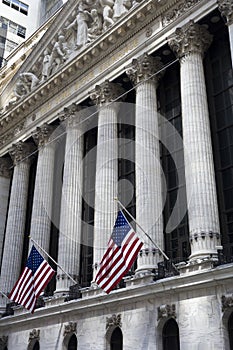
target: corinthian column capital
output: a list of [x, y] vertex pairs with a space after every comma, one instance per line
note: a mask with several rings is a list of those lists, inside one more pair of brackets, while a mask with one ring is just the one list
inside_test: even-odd
[[91, 100], [93, 100], [96, 105], [101, 106], [107, 103], [110, 103], [114, 101], [124, 93], [124, 89], [119, 85], [115, 83], [109, 82], [107, 79], [105, 82], [99, 85], [96, 85], [94, 91], [90, 92], [90, 96]]
[[226, 18], [228, 24], [232, 24], [233, 22], [233, 4], [232, 0], [218, 0], [218, 5], [220, 13], [221, 11], [222, 16]]
[[212, 36], [205, 27], [193, 22], [192, 19], [188, 24], [181, 28], [177, 28], [173, 37], [169, 41], [169, 45], [178, 57], [182, 57], [187, 55], [191, 53], [198, 53], [202, 55], [206, 52], [210, 45], [212, 41]]
[[163, 67], [163, 65], [160, 60], [160, 57], [155, 57], [151, 56], [146, 53], [144, 53], [144, 54], [137, 58], [138, 59], [133, 59], [131, 67], [129, 67], [126, 71], [127, 74], [134, 84], [140, 83], [142, 81], [148, 79], [153, 79], [153, 81], [158, 82], [161, 77], [162, 73], [154, 74], [157, 72]]
[[43, 147], [48, 141], [55, 128], [52, 126], [46, 123], [45, 123], [41, 126], [36, 128], [36, 130], [34, 134], [33, 133], [33, 138], [36, 143], [39, 147]]
[[16, 165], [20, 162], [27, 158], [29, 159], [30, 154], [35, 150], [35, 146], [31, 143], [25, 143], [21, 141], [20, 141], [17, 143], [12, 145], [12, 147], [9, 151], [9, 153], [13, 161], [14, 165]]

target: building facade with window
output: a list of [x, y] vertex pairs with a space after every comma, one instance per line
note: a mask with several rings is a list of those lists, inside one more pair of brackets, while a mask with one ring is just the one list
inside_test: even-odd
[[0, 67], [4, 64], [6, 59], [12, 50], [13, 50], [26, 39], [30, 37], [38, 28], [62, 6], [65, 1], [60, 0], [46, 1], [41, 0], [31, 1], [27, 0], [23, 2], [18, 0], [1, 0], [0, 5]]
[[[0, 71], [1, 75], [0, 122], [0, 250], [1, 254], [0, 303], [0, 342], [2, 349], [67, 349], [120, 350], [125, 349], [188, 350], [233, 350], [233, 151], [233, 6], [231, 0], [169, 0], [165, 1], [69, 0], [57, 14], [30, 48], [28, 55], [14, 69], [6, 65]], [[126, 209], [125, 215], [144, 243], [132, 268], [114, 290], [107, 294], [95, 284], [95, 278], [113, 228], [118, 209], [123, 205]], [[53, 258], [46, 258], [57, 272], [39, 299], [33, 315], [4, 297], [10, 292], [24, 267], [31, 245], [28, 235]]]

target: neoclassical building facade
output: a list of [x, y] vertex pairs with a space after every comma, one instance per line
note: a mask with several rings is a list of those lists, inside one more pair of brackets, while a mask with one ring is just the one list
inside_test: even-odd
[[[24, 43], [23, 50], [19, 48], [0, 72], [0, 244], [1, 264], [0, 287], [0, 349], [66, 349], [119, 350], [123, 349], [164, 350], [233, 350], [233, 344], [233, 112], [233, 3], [229, 0], [152, 0], [148, 1], [100, 0], [68, 0], [59, 13]], [[133, 267], [117, 287], [108, 296], [94, 282], [101, 259], [107, 246], [120, 204], [126, 208], [126, 217], [145, 243]], [[36, 242], [61, 266], [62, 270], [45, 255], [57, 273], [39, 299], [34, 315], [5, 297], [11, 290], [23, 269], [32, 243], [29, 236]]]

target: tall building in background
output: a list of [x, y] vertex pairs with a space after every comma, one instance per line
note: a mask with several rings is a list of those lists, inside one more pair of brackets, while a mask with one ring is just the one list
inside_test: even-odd
[[36, 30], [64, 4], [65, 0], [27, 0], [23, 1], [13, 0], [0, 0], [0, 67], [3, 65], [7, 57], [10, 53], [13, 50], [26, 39]]

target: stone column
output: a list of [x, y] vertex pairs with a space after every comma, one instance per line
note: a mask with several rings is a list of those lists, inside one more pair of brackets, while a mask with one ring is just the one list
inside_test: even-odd
[[[9, 205], [7, 222], [6, 227], [4, 248], [1, 269], [0, 290], [6, 293], [10, 292], [18, 278], [20, 273], [23, 248], [25, 223], [27, 206], [27, 197], [29, 180], [30, 160], [29, 156], [32, 152], [33, 148], [31, 144], [27, 144], [20, 141], [20, 142], [14, 145], [10, 151], [10, 154], [14, 163], [14, 168]], [[6, 300], [2, 300], [2, 306], [6, 304]]]
[[97, 155], [96, 164], [95, 200], [94, 229], [94, 244], [93, 251], [94, 273], [94, 279], [98, 270], [100, 262], [105, 251], [112, 232], [116, 217], [117, 209], [117, 203], [113, 199], [117, 196], [118, 168], [118, 152], [117, 129], [117, 117], [119, 105], [119, 102], [112, 102], [123, 93], [122, 88], [117, 84], [106, 81], [102, 84], [95, 87], [95, 91], [91, 92], [91, 98], [99, 108], [98, 121]]
[[232, 0], [218, 0], [218, 4], [220, 12], [221, 12], [222, 16], [226, 18], [229, 32], [230, 48], [231, 54], [232, 68], [233, 66], [233, 4]]
[[[40, 127], [39, 126], [33, 136], [34, 140], [38, 146], [38, 156], [33, 202], [30, 231], [30, 236], [49, 253], [49, 252], [51, 221], [52, 210], [53, 190], [54, 156], [55, 158], [55, 146], [53, 142], [49, 142], [51, 134], [54, 130], [54, 128], [46, 123]], [[47, 259], [47, 256], [43, 256]]]
[[[66, 128], [66, 140], [64, 164], [63, 182], [62, 191], [59, 238], [58, 249], [58, 262], [66, 272], [70, 274], [73, 279], [78, 283], [79, 279], [80, 263], [80, 252], [82, 220], [82, 195], [83, 173], [83, 165], [82, 161], [83, 153], [83, 140], [82, 119], [81, 107], [73, 105], [65, 109], [64, 114], [59, 118], [63, 121]], [[57, 280], [56, 293], [66, 293], [69, 291], [69, 287], [74, 284], [62, 271], [58, 269]]]
[[[164, 244], [163, 231], [163, 223], [162, 212], [163, 208], [162, 191], [162, 184], [160, 158], [159, 139], [159, 132], [158, 128], [159, 120], [157, 109], [157, 99], [156, 90], [161, 73], [155, 74], [163, 67], [159, 58], [150, 56], [145, 53], [137, 59], [133, 59], [132, 67], [127, 70], [127, 73], [136, 86], [136, 109], [135, 124], [136, 128], [135, 132], [136, 136], [135, 150], [136, 192], [136, 215], [137, 221], [153, 240], [163, 249]], [[148, 272], [157, 267], [157, 263], [164, 259], [149, 239], [138, 229], [137, 231], [145, 242], [142, 250], [138, 258], [138, 264], [137, 273], [143, 274]]]
[[8, 158], [1, 158], [0, 161], [0, 199], [1, 197], [0, 204], [0, 263], [1, 263], [3, 248], [4, 237], [5, 227], [7, 214], [9, 195], [10, 187], [11, 173], [12, 175], [11, 166], [12, 164]]
[[206, 257], [216, 256], [217, 253], [216, 246], [220, 244], [219, 239], [219, 221], [217, 200], [213, 157], [207, 99], [204, 73], [202, 60], [204, 53], [208, 48], [211, 42], [212, 37], [204, 27], [190, 21], [185, 27], [176, 30], [174, 37], [169, 42], [170, 46], [180, 59], [181, 79], [182, 117], [186, 185], [191, 247], [191, 260], [200, 259]]

